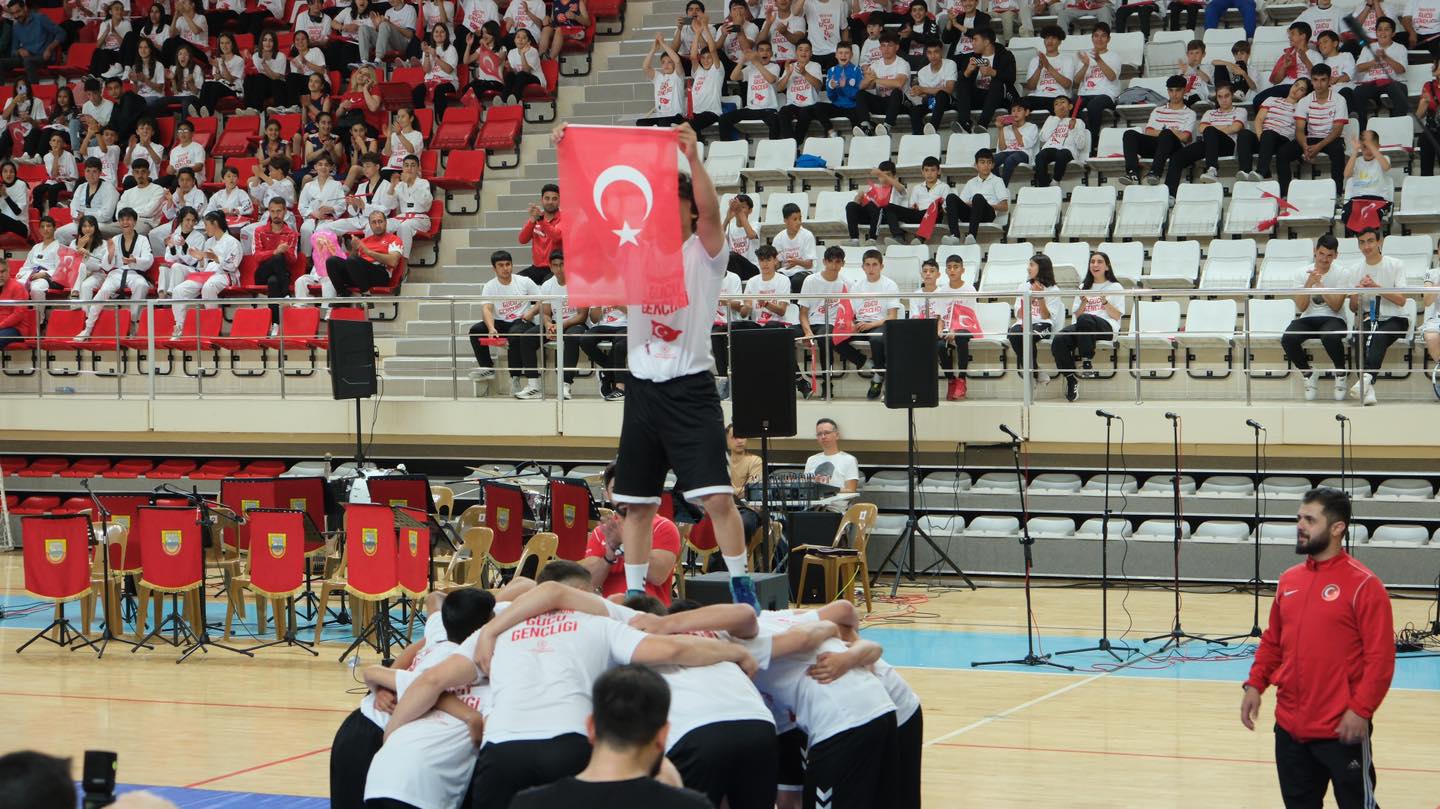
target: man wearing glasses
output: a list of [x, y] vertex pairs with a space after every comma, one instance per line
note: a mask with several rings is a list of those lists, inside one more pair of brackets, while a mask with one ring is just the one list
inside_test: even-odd
[[840, 434], [836, 422], [828, 418], [822, 418], [816, 422], [816, 438], [821, 450], [807, 459], [805, 467], [805, 473], [814, 477], [817, 482], [837, 486], [841, 492], [857, 492], [860, 484], [860, 474], [856, 458], [851, 454], [841, 451], [839, 447]]

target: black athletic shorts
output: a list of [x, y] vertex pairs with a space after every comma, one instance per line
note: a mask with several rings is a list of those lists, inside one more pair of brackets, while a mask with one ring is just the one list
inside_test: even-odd
[[570, 733], [549, 739], [509, 741], [486, 745], [481, 748], [474, 771], [470, 791], [472, 809], [508, 809], [514, 796], [525, 789], [549, 784], [582, 771], [588, 763], [592, 747], [585, 735]]
[[383, 744], [383, 730], [357, 709], [349, 714], [337, 731], [332, 742], [329, 765], [330, 781], [330, 804], [333, 809], [361, 809], [364, 803], [365, 786], [371, 762]]
[[712, 373], [702, 372], [658, 383], [632, 377], [627, 384], [613, 498], [617, 503], [660, 504], [667, 471], [674, 469], [678, 487], [687, 500], [697, 500], [710, 494], [732, 494], [723, 414]]
[[892, 805], [897, 785], [898, 758], [895, 737], [896, 733], [895, 714], [891, 711], [867, 723], [850, 729], [810, 746], [806, 760], [805, 782], [802, 805], [804, 809], [873, 809]]
[[780, 791], [798, 792], [802, 790], [805, 781], [807, 737], [803, 731], [795, 728], [777, 736], [778, 760], [778, 774], [777, 781]]
[[912, 717], [899, 726], [896, 733], [898, 790], [896, 808], [901, 809], [921, 809], [921, 762], [923, 750], [923, 708], [918, 707]]
[[771, 809], [775, 806], [778, 762], [775, 729], [772, 723], [761, 720], [739, 720], [712, 723], [693, 729], [676, 742], [667, 755], [680, 773], [686, 788], [704, 793], [716, 808], [727, 798], [730, 809]]

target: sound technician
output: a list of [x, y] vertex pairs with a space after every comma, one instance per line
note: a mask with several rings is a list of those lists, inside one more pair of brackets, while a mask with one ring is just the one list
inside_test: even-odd
[[860, 483], [860, 474], [856, 457], [839, 449], [840, 432], [835, 421], [829, 418], [821, 418], [816, 423], [816, 440], [822, 450], [806, 459], [805, 474], [814, 477], [817, 482], [837, 486], [841, 492], [858, 492]]
[[1374, 808], [1375, 769], [1371, 754], [1372, 719], [1390, 687], [1395, 661], [1393, 614], [1385, 587], [1373, 573], [1343, 550], [1342, 544], [1351, 520], [1351, 497], [1336, 488], [1318, 488], [1305, 493], [1298, 515], [1296, 553], [1309, 558], [1285, 571], [1279, 579], [1269, 620], [1244, 687], [1240, 721], [1253, 731], [1263, 692], [1271, 684], [1279, 688], [1275, 713], [1275, 750], [1279, 784], [1286, 809], [1320, 809], [1331, 783], [1339, 809]]

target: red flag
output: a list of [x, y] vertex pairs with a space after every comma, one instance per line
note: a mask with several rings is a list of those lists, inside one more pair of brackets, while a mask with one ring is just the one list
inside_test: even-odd
[[[831, 334], [832, 344], [838, 345], [848, 339], [854, 332], [854, 312], [852, 302], [848, 299], [843, 299], [838, 302], [836, 315]], [[847, 292], [849, 288], [842, 288], [842, 292]]]
[[58, 248], [58, 262], [57, 267], [51, 279], [65, 289], [73, 289], [78, 280], [83, 262], [83, 258], [80, 251], [69, 247], [62, 246]]
[[983, 337], [983, 331], [979, 324], [978, 317], [973, 308], [962, 303], [953, 303], [950, 310], [948, 329], [951, 333], [968, 332], [974, 337]]
[[567, 191], [565, 231], [567, 285], [572, 306], [645, 305], [680, 307], [687, 303], [677, 201], [678, 171], [676, 156], [679, 136], [673, 129], [578, 126], [568, 126], [558, 148], [560, 186]]
[[928, 240], [932, 235], [939, 216], [940, 207], [942, 203], [942, 199], [935, 199], [927, 209], [921, 221], [917, 230], [917, 235], [922, 240]]
[[1357, 233], [1370, 228], [1379, 228], [1381, 223], [1380, 218], [1380, 213], [1389, 203], [1382, 199], [1353, 199], [1351, 203], [1351, 211], [1345, 226], [1350, 230]]

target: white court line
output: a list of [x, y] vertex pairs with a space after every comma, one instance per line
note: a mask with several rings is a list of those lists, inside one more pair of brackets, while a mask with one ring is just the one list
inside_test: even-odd
[[1114, 671], [1105, 671], [1093, 675], [1082, 680], [1076, 681], [1026, 702], [1003, 711], [997, 714], [990, 715], [958, 729], [925, 743], [924, 747], [930, 747], [986, 725], [992, 722], [1003, 718], [1088, 684], [1109, 675]]

